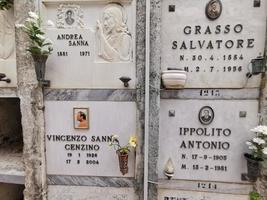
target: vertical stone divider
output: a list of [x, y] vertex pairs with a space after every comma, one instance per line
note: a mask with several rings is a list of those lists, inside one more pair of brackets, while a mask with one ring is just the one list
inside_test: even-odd
[[[23, 157], [25, 172], [25, 183], [24, 200], [46, 200], [46, 180], [45, 157], [45, 142], [44, 119], [44, 109], [43, 92], [41, 87], [39, 87], [36, 78], [33, 61], [30, 54], [26, 50], [29, 40], [27, 36], [21, 28], [16, 28], [16, 35], [15, 33], [16, 41], [17, 63], [18, 89], [18, 95], [21, 101], [21, 107], [23, 134], [23, 140], [24, 144], [23, 151]], [[29, 11], [34, 11], [38, 1], [32, 0], [14, 0], [15, 24], [19, 24], [24, 23]]]
[[145, 112], [145, 36], [146, 38], [145, 29], [145, 19], [146, 11], [145, 13], [146, 5], [144, 0], [137, 0], [136, 3], [136, 61], [136, 70], [137, 84], [136, 88], [137, 116], [137, 129], [137, 133], [141, 133], [137, 137], [138, 145], [136, 151], [136, 162], [135, 177], [136, 175], [135, 193], [139, 200], [143, 200], [144, 198], [143, 186], [144, 186], [143, 182], [144, 174], [144, 134]]
[[160, 100], [160, 91], [161, 73], [161, 69], [160, 65], [161, 61], [161, 36], [160, 32], [161, 26], [161, 0], [151, 0], [151, 4], [150, 11], [151, 9], [150, 18], [150, 87], [149, 118], [149, 149], [148, 154], [149, 152], [148, 175], [148, 200], [154, 200], [158, 199], [158, 158], [159, 152], [158, 154], [159, 148], [159, 122]]
[[[260, 121], [263, 125], [267, 125], [267, 75], [266, 73], [262, 75], [262, 78], [260, 87], [259, 112], [261, 113], [260, 117]], [[261, 176], [256, 183], [256, 188], [263, 198], [263, 200], [267, 200], [267, 161], [265, 161], [263, 165], [262, 173]], [[265, 57], [267, 54], [267, 30], [266, 28], [265, 41]], [[266, 19], [266, 23], [267, 25], [267, 21]]]

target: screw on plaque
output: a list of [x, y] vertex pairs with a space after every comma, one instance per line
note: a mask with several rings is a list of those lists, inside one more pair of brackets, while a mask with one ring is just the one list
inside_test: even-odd
[[175, 5], [169, 5], [169, 12], [175, 12]]
[[245, 118], [247, 116], [247, 112], [245, 111], [240, 111], [239, 114], [240, 119], [241, 118]]
[[254, 0], [254, 7], [260, 7], [261, 5], [261, 0]]
[[169, 117], [175, 117], [175, 110], [169, 110]]

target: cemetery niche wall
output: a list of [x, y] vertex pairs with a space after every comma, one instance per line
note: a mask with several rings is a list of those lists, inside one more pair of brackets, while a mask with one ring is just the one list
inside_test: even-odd
[[[19, 117], [16, 122], [0, 123], [0, 142], [19, 143], [11, 154], [5, 153], [6, 147], [0, 155], [0, 182], [18, 184], [15, 188], [21, 196], [25, 177], [25, 197], [31, 199], [42, 197], [50, 200], [71, 199], [75, 200], [88, 199], [128, 200], [143, 199], [144, 169], [143, 163], [144, 109], [144, 97], [145, 41], [149, 36], [145, 37], [145, 0], [125, 0], [113, 2], [97, 0], [52, 0], [22, 1], [16, 0], [14, 8], [18, 10], [15, 21], [22, 23], [27, 17], [23, 10], [40, 11], [47, 35], [53, 42], [54, 50], [47, 63], [46, 79], [51, 81], [51, 88], [41, 88], [36, 84], [32, 61], [26, 52], [23, 43], [29, 42], [17, 27], [17, 53], [19, 81], [18, 89], [5, 87], [16, 87], [16, 76], [15, 53], [11, 45], [6, 48], [6, 42], [12, 43], [13, 32], [11, 30], [12, 16], [1, 22], [4, 28], [0, 30], [0, 72], [5, 74], [4, 80], [10, 78], [12, 82], [0, 81], [0, 121], [8, 121], [10, 112], [20, 117], [19, 104], [21, 102], [22, 126], [24, 133], [24, 170], [22, 162], [22, 134]], [[151, 0], [151, 54], [150, 95], [151, 105], [149, 131], [148, 179], [149, 199], [174, 200], [211, 200], [218, 199], [247, 200], [249, 192], [253, 189], [253, 184], [241, 176], [247, 172], [243, 155], [247, 150], [245, 143], [251, 134], [249, 130], [259, 123], [258, 106], [259, 108], [261, 74], [253, 74], [252, 60], [263, 56], [266, 22], [266, 1], [250, 0], [221, 1], [217, 0]], [[123, 144], [127, 143], [129, 136], [136, 134], [140, 140], [140, 146], [129, 154], [128, 171], [125, 175], [120, 171], [117, 153], [109, 146], [112, 134], [117, 134]], [[172, 71], [168, 68], [180, 68], [184, 70], [187, 78], [185, 88], [180, 90], [168, 90], [159, 86], [160, 71]], [[164, 173], [168, 162], [175, 171], [169, 181]], [[2, 19], [12, 14], [12, 9], [2, 14]], [[7, 168], [2, 169], [2, 163], [7, 164]], [[10, 186], [3, 184], [0, 189]]]
[[112, 135], [117, 135], [122, 145], [127, 144], [131, 136], [140, 134], [138, 128], [139, 124], [138, 115], [139, 111], [137, 106], [136, 89], [138, 74], [136, 68], [135, 44], [136, 2], [131, 0], [111, 2], [101, 1], [68, 1], [44, 0], [40, 3], [43, 22], [50, 21], [45, 27], [47, 36], [52, 40], [54, 49], [47, 62], [46, 79], [51, 81], [51, 87], [45, 90], [45, 118], [47, 174], [48, 184], [48, 199], [52, 200], [69, 198], [74, 199], [136, 199], [138, 195], [135, 184], [136, 178], [136, 156], [135, 149], [128, 154], [128, 170], [122, 172], [117, 153], [109, 144], [112, 139]]
[[[261, 77], [258, 73], [250, 76], [253, 70], [252, 60], [264, 56], [266, 25], [266, 12], [267, 8], [266, 1], [261, 1], [260, 5], [249, 1], [224, 1], [216, 0], [196, 1], [168, 0], [161, 2], [161, 28], [160, 33], [161, 47], [161, 71], [170, 70], [179, 68], [186, 71], [187, 79], [183, 90], [168, 90], [164, 88], [161, 92], [160, 106], [158, 175], [159, 179], [158, 199], [166, 200], [175, 199], [200, 200], [227, 199], [246, 200], [253, 185], [243, 178], [242, 174], [247, 172], [245, 160], [243, 154], [248, 150], [245, 142], [250, 139], [252, 133], [248, 131], [259, 124], [258, 108], [259, 104], [258, 100]], [[165, 173], [167, 168], [173, 169], [172, 174]], [[166, 180], [168, 175], [171, 180]]]

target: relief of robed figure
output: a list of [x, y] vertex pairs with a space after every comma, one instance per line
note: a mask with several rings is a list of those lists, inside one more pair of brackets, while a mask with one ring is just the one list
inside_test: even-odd
[[98, 56], [104, 60], [108, 62], [124, 62], [131, 61], [132, 55], [132, 37], [129, 31], [127, 25], [127, 18], [125, 14], [124, 9], [120, 4], [111, 3], [105, 7], [104, 11], [103, 11], [101, 20], [97, 20], [96, 32], [99, 44], [98, 47]]
[[1, 10], [0, 13], [0, 59], [8, 59], [14, 52], [15, 44], [15, 40], [14, 21], [14, 17], [12, 12], [10, 11], [12, 10]]

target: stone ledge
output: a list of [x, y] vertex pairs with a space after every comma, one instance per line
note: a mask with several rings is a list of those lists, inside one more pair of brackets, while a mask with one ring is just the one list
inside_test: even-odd
[[236, 99], [240, 100], [257, 99], [259, 98], [259, 89], [257, 88], [236, 89], [203, 89], [199, 88], [201, 89], [189, 89], [171, 90], [167, 90], [165, 89], [161, 90], [161, 99], [192, 99], [217, 100], [215, 99], [221, 100], [219, 99], [226, 100], [232, 100]]
[[63, 185], [82, 186], [87, 186], [106, 187], [134, 187], [135, 181], [133, 178], [124, 178], [104, 177], [95, 177], [77, 176], [57, 175], [48, 175], [47, 178], [48, 185]]
[[[196, 181], [176, 180], [169, 180], [161, 179], [158, 184], [159, 188], [163, 189], [186, 190], [204, 192], [219, 193], [230, 194], [245, 195], [249, 194], [249, 192], [253, 190], [252, 184], [246, 181], [243, 182], [245, 183], [230, 183], [205, 181]], [[198, 188], [198, 183], [204, 183], [207, 185], [211, 183], [213, 185], [217, 184], [216, 185], [216, 189], [200, 188]]]
[[23, 164], [22, 152], [17, 148], [12, 146], [4, 148], [0, 148], [0, 182], [5, 183], [24, 184], [24, 180], [25, 174]]
[[1, 88], [0, 86], [0, 98], [7, 98], [18, 97], [17, 92], [17, 88]]
[[44, 92], [45, 100], [48, 101], [135, 101], [136, 99], [136, 90], [134, 89], [46, 89]]

